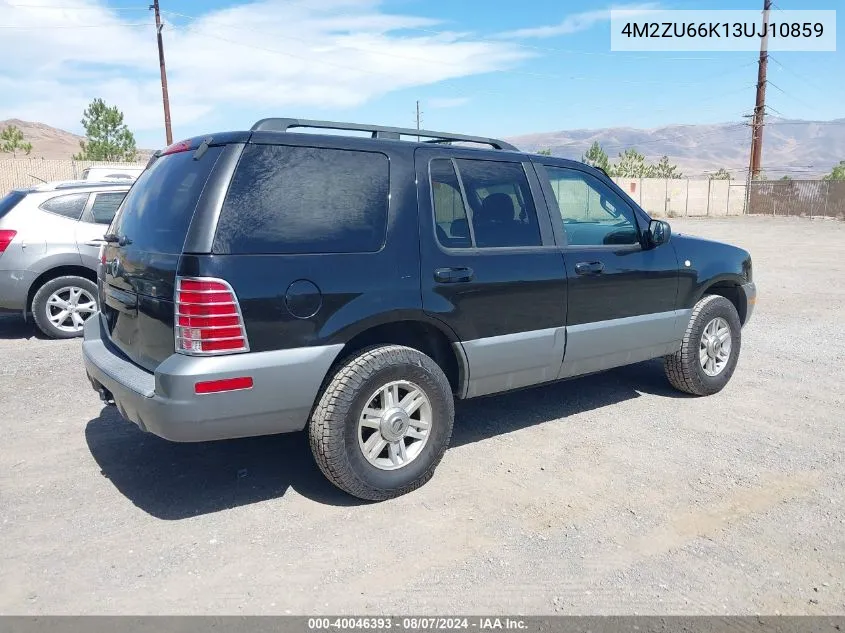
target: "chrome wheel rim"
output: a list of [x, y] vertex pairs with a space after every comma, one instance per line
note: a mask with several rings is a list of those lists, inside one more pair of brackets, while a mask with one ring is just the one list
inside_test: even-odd
[[91, 317], [97, 310], [96, 300], [88, 290], [73, 286], [67, 286], [54, 291], [47, 300], [46, 309], [47, 317], [51, 324], [59, 330], [65, 332], [79, 332], [87, 319]]
[[700, 364], [705, 374], [711, 377], [717, 376], [724, 370], [730, 358], [732, 346], [732, 339], [730, 327], [726, 320], [721, 317], [716, 317], [705, 326], [700, 343]]
[[431, 434], [432, 424], [432, 407], [429, 399], [423, 390], [412, 382], [402, 380], [391, 382], [379, 388], [368, 399], [359, 418], [357, 433], [359, 446], [368, 463], [381, 470], [394, 470], [405, 467], [419, 456], [426, 445]]

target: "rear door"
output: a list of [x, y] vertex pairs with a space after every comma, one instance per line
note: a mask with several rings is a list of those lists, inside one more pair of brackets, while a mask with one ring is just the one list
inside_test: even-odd
[[655, 357], [669, 352], [683, 333], [687, 320], [675, 310], [678, 290], [678, 263], [672, 243], [649, 249], [643, 238], [645, 223], [640, 221], [634, 206], [620, 194], [609, 180], [587, 169], [580, 169], [569, 164], [536, 165], [550, 204], [559, 207], [552, 211], [569, 280], [566, 352], [561, 377], [584, 374]]
[[178, 264], [192, 219], [205, 186], [223, 148], [218, 146], [198, 151], [191, 149], [162, 156], [143, 173], [130, 190], [109, 230], [116, 241], [106, 247], [100, 302], [103, 319], [111, 341], [136, 363], [150, 370], [174, 352], [174, 287]]
[[466, 354], [469, 374], [467, 396], [477, 396], [555, 379], [560, 369], [565, 342], [566, 302], [566, 277], [560, 251], [555, 247], [549, 215], [533, 168], [519, 156], [501, 152], [459, 151], [445, 149], [417, 149], [416, 156], [421, 244], [421, 286], [424, 310], [449, 325], [461, 340]]
[[105, 243], [103, 237], [112, 221], [120, 204], [126, 196], [126, 190], [120, 191], [99, 191], [90, 195], [88, 203], [76, 228], [76, 243], [84, 266], [96, 271], [97, 267], [100, 246]]

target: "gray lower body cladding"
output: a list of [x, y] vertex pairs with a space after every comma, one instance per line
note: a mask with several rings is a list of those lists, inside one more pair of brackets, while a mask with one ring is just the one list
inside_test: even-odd
[[[100, 316], [96, 315], [87, 322], [84, 329], [83, 354], [87, 373], [93, 382], [110, 392], [122, 416], [147, 431], [171, 441], [194, 442], [299, 431], [304, 428], [323, 379], [342, 347], [337, 345], [208, 357], [197, 357], [174, 354], [161, 363], [153, 374], [127, 360], [110, 345], [103, 331]], [[253, 388], [245, 390], [206, 394], [195, 394], [196, 382], [226, 379], [249, 375], [253, 380]]]
[[461, 343], [466, 359], [468, 378], [463, 395], [470, 398], [600, 371], [673, 353], [679, 349], [692, 310], [684, 309], [563, 327], [532, 331], [474, 340]]

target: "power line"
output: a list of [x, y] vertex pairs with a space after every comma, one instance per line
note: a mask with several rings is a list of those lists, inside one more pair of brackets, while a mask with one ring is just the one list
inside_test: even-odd
[[0, 25], [0, 29], [36, 30], [53, 29], [66, 29], [89, 28], [104, 28], [127, 27], [132, 27], [151, 26], [146, 22], [141, 23], [116, 23], [88, 24], [56, 25], [37, 25]]
[[[384, 52], [358, 46], [339, 44], [334, 48], [359, 51], [371, 55], [403, 59], [431, 64], [464, 67], [462, 63], [407, 55], [391, 52]], [[606, 78], [594, 76], [570, 76], [548, 73], [539, 73], [509, 69], [491, 69], [490, 73], [508, 74], [545, 79], [552, 79], [570, 81], [588, 81], [606, 83]], [[312, 40], [288, 34], [282, 35], [255, 28], [231, 25], [227, 28], [266, 35], [275, 39], [284, 39], [298, 41], [312, 44]], [[724, 70], [685, 84], [673, 84], [677, 87], [688, 86], [697, 86], [711, 79], [722, 78], [726, 75]], [[665, 81], [615, 80], [614, 84], [649, 85], [665, 86]], [[166, 15], [180, 17], [195, 22], [203, 18], [172, 11], [162, 11]], [[262, 47], [259, 49], [297, 57], [284, 51]], [[333, 64], [324, 60], [316, 59], [299, 58], [317, 62]], [[752, 63], [734, 66], [734, 70], [742, 69]], [[218, 36], [219, 39], [237, 44], [241, 43], [227, 39]], [[258, 48], [252, 44], [248, 46]]]
[[9, 8], [26, 9], [49, 9], [71, 11], [146, 11], [149, 9], [142, 7], [123, 7], [101, 6], [88, 7], [74, 6], [39, 5], [28, 5], [6, 4]]

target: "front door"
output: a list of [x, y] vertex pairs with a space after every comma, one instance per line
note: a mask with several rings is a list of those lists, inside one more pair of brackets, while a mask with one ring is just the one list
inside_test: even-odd
[[103, 236], [107, 231], [117, 209], [126, 195], [126, 191], [118, 191], [114, 192], [98, 192], [91, 195], [76, 229], [76, 242], [83, 263], [87, 268], [96, 269], [98, 263], [99, 247], [104, 243]]
[[678, 263], [672, 242], [651, 249], [643, 237], [645, 225], [639, 221], [635, 208], [606, 177], [567, 164], [550, 162], [536, 167], [550, 203], [559, 208], [552, 211], [553, 221], [559, 218], [558, 233], [569, 281], [566, 353], [560, 377], [573, 376], [648, 359], [676, 351], [689, 317], [688, 311], [676, 311], [678, 284]]
[[561, 253], [554, 243], [553, 230], [539, 183], [531, 164], [500, 152], [447, 148], [417, 149], [416, 162], [421, 238], [421, 289], [424, 310], [450, 327], [462, 343], [467, 363], [466, 397], [470, 397], [554, 380], [559, 373], [565, 342], [566, 304], [566, 279]]

